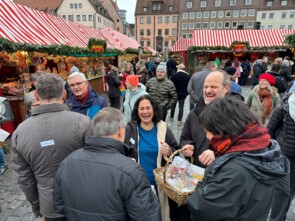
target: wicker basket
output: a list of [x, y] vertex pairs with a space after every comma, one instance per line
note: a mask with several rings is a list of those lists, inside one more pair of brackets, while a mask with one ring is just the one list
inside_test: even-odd
[[[167, 161], [166, 165], [164, 167], [158, 168], [153, 171], [158, 188], [159, 188], [165, 192], [170, 199], [171, 199], [179, 205], [177, 206], [180, 206], [186, 204], [187, 202], [188, 197], [195, 191], [193, 190], [189, 192], [181, 192], [168, 183], [166, 182], [165, 178], [166, 174], [166, 170], [169, 165], [172, 161], [174, 157], [182, 151], [181, 149], [180, 149], [171, 154]], [[193, 157], [191, 157], [191, 164], [193, 161]]]

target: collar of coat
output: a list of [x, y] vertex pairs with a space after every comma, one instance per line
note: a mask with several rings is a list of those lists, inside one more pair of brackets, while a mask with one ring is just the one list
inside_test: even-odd
[[35, 108], [31, 111], [31, 116], [47, 113], [52, 112], [57, 112], [67, 110], [69, 110], [67, 106], [64, 104], [57, 103], [53, 103], [51, 104], [47, 104], [41, 105]]

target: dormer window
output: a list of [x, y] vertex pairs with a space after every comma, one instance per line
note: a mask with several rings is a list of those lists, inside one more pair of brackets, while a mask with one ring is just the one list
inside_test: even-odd
[[273, 1], [267, 1], [266, 4], [267, 7], [271, 7], [273, 5]]
[[201, 8], [207, 7], [206, 6], [206, 1], [204, 1], [202, 0], [201, 3]]
[[168, 9], [170, 11], [174, 10], [173, 9], [173, 6], [169, 6]]
[[288, 3], [288, 1], [286, 0], [282, 0], [281, 3], [282, 6], [286, 6]]
[[192, 8], [192, 3], [193, 2], [189, 1], [187, 3], [187, 8]]
[[143, 7], [143, 12], [146, 12], [147, 10], [147, 8], [145, 7]]

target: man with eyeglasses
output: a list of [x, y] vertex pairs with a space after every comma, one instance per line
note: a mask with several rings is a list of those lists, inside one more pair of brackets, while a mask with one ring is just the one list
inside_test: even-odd
[[91, 119], [93, 119], [94, 115], [98, 112], [103, 108], [108, 106], [106, 99], [101, 96], [91, 88], [84, 74], [80, 72], [75, 72], [71, 74], [70, 74], [67, 81], [72, 91], [73, 95], [72, 97], [68, 99], [65, 103], [67, 104], [71, 111], [80, 113], [87, 116]]

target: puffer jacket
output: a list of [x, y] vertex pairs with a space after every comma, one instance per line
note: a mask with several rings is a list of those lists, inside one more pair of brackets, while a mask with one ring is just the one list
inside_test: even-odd
[[70, 153], [82, 147], [84, 144], [86, 136], [92, 135], [92, 122], [88, 117], [81, 114], [69, 111], [66, 105], [62, 104], [50, 104], [37, 107], [32, 110], [32, 116], [19, 125], [17, 129], [13, 134], [11, 141], [13, 170], [14, 169], [18, 182], [28, 201], [35, 206], [40, 206], [40, 210], [41, 214], [48, 218], [54, 218], [63, 216], [55, 211], [53, 207], [52, 195], [54, 178], [59, 165]]
[[123, 143], [112, 138], [100, 137], [88, 137], [84, 148], [74, 152], [63, 161], [57, 173], [54, 186], [54, 208], [60, 213], [65, 214], [67, 220], [76, 221], [91, 221], [95, 220], [106, 221], [137, 221], [161, 221], [160, 205], [151, 189], [149, 182], [142, 167], [130, 158], [125, 156], [125, 148]]
[[191, 213], [193, 221], [255, 221], [260, 221], [267, 220], [275, 189], [275, 186], [279, 179], [287, 175], [290, 172], [288, 159], [280, 153], [279, 144], [275, 141], [271, 139], [271, 143], [264, 149], [260, 151], [246, 152], [238, 152], [224, 155], [215, 159], [205, 170], [205, 175], [202, 181], [198, 183], [197, 189], [188, 200], [188, 206]]
[[161, 107], [165, 110], [169, 110], [177, 101], [177, 95], [175, 87], [173, 82], [166, 78], [159, 80], [155, 77], [150, 79], [149, 79], [146, 85], [146, 90], [151, 96], [155, 98]]
[[67, 100], [66, 100], [65, 104], [69, 107], [71, 111], [75, 112], [80, 113], [87, 116], [91, 119], [93, 119], [93, 118], [97, 112], [98, 112], [103, 108], [108, 106], [106, 99], [99, 95], [94, 91], [90, 88], [88, 88], [89, 92], [88, 98], [87, 99], [83, 104], [78, 101], [75, 96], [73, 96]]
[[293, 119], [291, 117], [289, 113], [289, 107], [288, 100], [292, 93], [288, 93], [290, 94], [285, 95], [282, 100], [280, 104], [277, 106], [273, 112], [269, 122], [267, 126], [268, 131], [272, 139], [276, 139], [278, 142], [284, 155], [290, 158], [295, 158], [295, 148], [294, 150], [295, 142], [295, 123]]
[[126, 120], [128, 123], [131, 119], [131, 115], [134, 108], [135, 102], [142, 96], [149, 93], [146, 92], [146, 88], [143, 84], [139, 83], [139, 86], [137, 90], [132, 91], [128, 89], [126, 90], [125, 99], [123, 104], [124, 110], [124, 115], [126, 119]]

